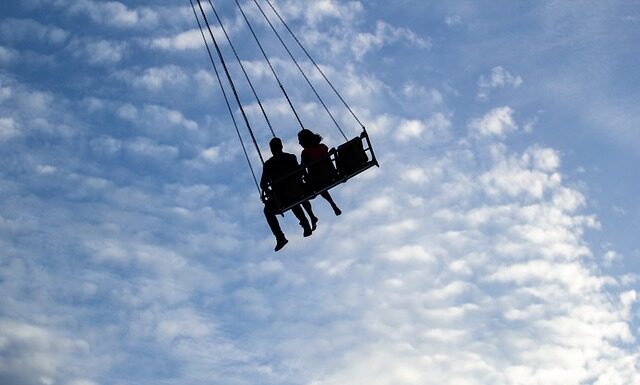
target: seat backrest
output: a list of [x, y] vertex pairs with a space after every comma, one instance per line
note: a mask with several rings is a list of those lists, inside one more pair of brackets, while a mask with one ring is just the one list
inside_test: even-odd
[[336, 162], [339, 173], [344, 176], [348, 176], [358, 171], [366, 164], [369, 159], [364, 149], [362, 138], [356, 137], [339, 146], [337, 150]]

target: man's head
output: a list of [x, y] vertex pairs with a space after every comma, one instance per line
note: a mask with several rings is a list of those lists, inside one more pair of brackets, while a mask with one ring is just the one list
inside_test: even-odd
[[279, 154], [283, 152], [283, 146], [282, 142], [279, 138], [275, 137], [269, 142], [269, 144], [270, 148], [273, 155], [275, 155]]

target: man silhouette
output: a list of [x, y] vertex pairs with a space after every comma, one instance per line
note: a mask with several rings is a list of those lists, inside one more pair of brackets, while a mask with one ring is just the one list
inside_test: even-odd
[[[294, 172], [300, 168], [297, 159], [295, 155], [283, 152], [283, 146], [280, 138], [273, 138], [269, 144], [273, 156], [265, 162], [260, 183], [261, 188], [265, 190], [271, 185], [270, 195], [265, 203], [264, 212], [267, 222], [276, 239], [277, 243], [274, 250], [277, 251], [283, 248], [288, 241], [282, 231], [275, 213], [278, 206], [284, 206], [296, 202], [304, 196], [304, 187], [302, 177], [302, 170], [298, 173]], [[303, 229], [303, 236], [308, 238], [312, 233], [312, 229], [308, 219], [307, 219], [301, 206], [297, 204], [290, 209], [298, 220]], [[310, 216], [313, 226], [318, 220], [313, 214], [310, 203], [306, 200], [303, 204]]]

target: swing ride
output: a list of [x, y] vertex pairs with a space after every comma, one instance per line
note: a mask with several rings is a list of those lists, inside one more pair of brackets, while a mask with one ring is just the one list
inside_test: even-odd
[[[270, 180], [265, 187], [261, 189], [241, 134], [228, 94], [230, 88], [263, 167], [265, 162], [238, 92], [235, 81], [230, 73], [219, 43], [213, 33], [209, 17], [202, 4], [205, 0], [190, 0], [191, 6], [227, 107], [255, 183], [263, 202], [270, 204], [276, 214], [282, 214], [301, 203], [312, 199], [374, 166], [379, 166], [368, 134], [364, 125], [325, 74], [282, 17], [270, 0], [264, 0], [273, 14], [348, 111], [359, 125], [362, 131], [359, 135], [349, 139], [302, 67], [258, 0], [252, 0], [259, 12], [302, 76], [345, 141], [336, 148], [331, 148], [325, 156], [307, 164], [300, 165], [298, 169], [275, 180]], [[206, 0], [210, 9], [209, 15], [213, 14], [231, 50], [258, 105], [272, 136], [277, 138], [267, 113], [212, 0]], [[305, 129], [300, 116], [274, 67], [239, 0], [234, 0], [240, 13], [248, 28], [301, 129]], [[284, 200], [278, 194], [274, 194], [273, 190], [286, 189], [289, 181], [301, 176], [307, 187], [300, 195]], [[329, 162], [335, 171], [332, 176], [321, 183], [311, 183], [309, 170]], [[218, 65], [224, 70], [228, 86], [223, 84]], [[212, 42], [218, 60], [217, 64], [211, 48]], [[210, 39], [205, 36], [206, 31]]]

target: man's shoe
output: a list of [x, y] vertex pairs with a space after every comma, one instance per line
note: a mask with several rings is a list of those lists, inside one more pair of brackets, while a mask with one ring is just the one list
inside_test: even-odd
[[304, 229], [303, 235], [304, 237], [308, 237], [308, 236], [312, 235], [312, 230], [308, 225], [302, 228]]
[[274, 251], [277, 251], [276, 252], [283, 248], [288, 242], [289, 241], [285, 238], [283, 238], [278, 240], [277, 239], [277, 243], [275, 247]]
[[342, 214], [342, 211], [336, 206], [334, 206], [333, 209], [335, 215], [338, 216]]
[[317, 217], [313, 217], [312, 219], [311, 217], [311, 230], [314, 231], [316, 230], [317, 226], [318, 219]]

